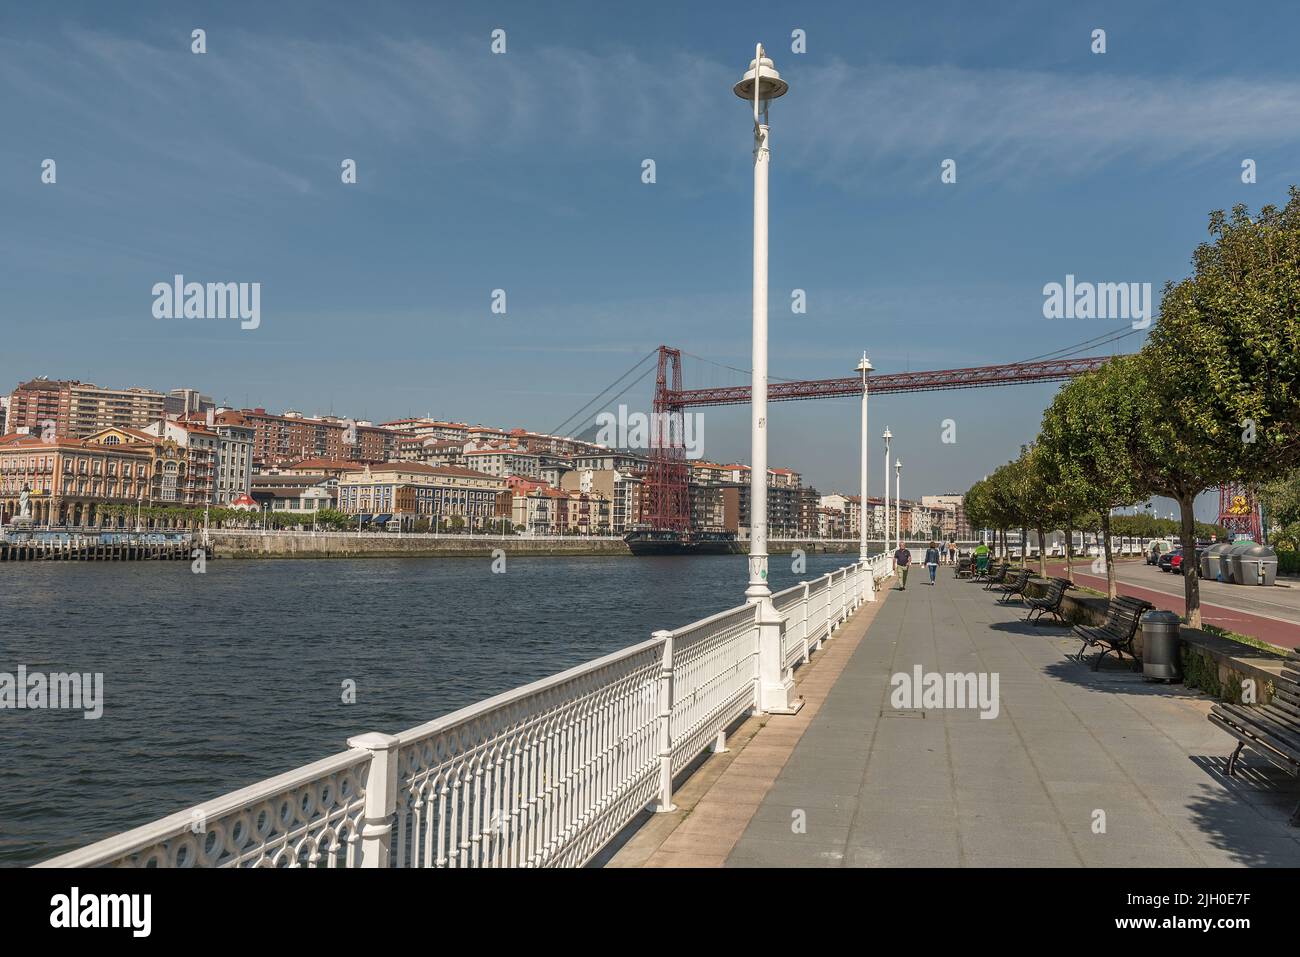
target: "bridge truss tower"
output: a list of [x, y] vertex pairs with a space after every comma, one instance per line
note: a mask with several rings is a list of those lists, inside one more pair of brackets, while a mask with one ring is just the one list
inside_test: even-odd
[[1259, 506], [1252, 491], [1245, 484], [1233, 482], [1220, 486], [1220, 502], [1217, 524], [1231, 531], [1235, 537], [1246, 537], [1257, 542], [1262, 541], [1262, 524]]

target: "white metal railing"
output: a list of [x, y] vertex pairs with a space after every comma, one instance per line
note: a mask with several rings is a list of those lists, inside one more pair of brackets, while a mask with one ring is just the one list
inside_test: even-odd
[[491, 698], [396, 735], [369, 733], [348, 740], [349, 750], [45, 862], [38, 866], [280, 867], [496, 867], [583, 866], [646, 808], [671, 809], [674, 779], [710, 746], [719, 746], [735, 721], [764, 707], [762, 665], [765, 634], [778, 641], [782, 674], [808, 658], [861, 601], [868, 599], [867, 574], [876, 582], [890, 575], [888, 558], [877, 556], [774, 594], [780, 625], [766, 631], [756, 604], [733, 608], [575, 668]]

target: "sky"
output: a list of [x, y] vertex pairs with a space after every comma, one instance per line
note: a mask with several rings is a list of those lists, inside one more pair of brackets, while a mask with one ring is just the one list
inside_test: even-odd
[[[201, 4], [172, 1], [5, 5], [0, 33], [0, 391], [40, 374], [113, 386], [196, 387], [224, 404], [381, 420], [413, 415], [551, 431], [661, 343], [684, 350], [686, 387], [746, 383], [751, 331], [752, 117], [731, 91], [761, 40], [791, 88], [771, 109], [770, 372], [775, 379], [848, 376], [865, 348], [879, 373], [1020, 361], [1130, 326], [1126, 319], [1045, 319], [1044, 284], [1066, 280], [1163, 284], [1185, 276], [1212, 209], [1285, 202], [1287, 186], [1300, 181], [1300, 78], [1294, 68], [1295, 5], [1183, 3], [822, 4], [302, 2]], [[1057, 385], [881, 396], [870, 404], [872, 435], [890, 426], [907, 496], [964, 490], [1031, 441]], [[772, 405], [769, 458], [824, 491], [857, 489], [858, 401], [848, 398]], [[187, 281], [260, 283], [260, 322], [154, 317], [154, 287], [180, 273]], [[748, 408], [701, 409], [705, 456], [726, 462], [749, 459]], [[648, 411], [653, 377], [633, 378], [627, 408]], [[871, 495], [883, 492], [882, 442], [872, 445]], [[1139, 348], [1142, 331], [1099, 353]], [[192, 52], [194, 29], [203, 29], [207, 52]], [[44, 160], [54, 159], [55, 183], [41, 182]], [[343, 183], [343, 161], [355, 161], [356, 183]], [[955, 161], [956, 182], [942, 182], [943, 161]], [[804, 291], [806, 312], [791, 311], [794, 290]], [[505, 313], [493, 312], [493, 290], [504, 290]], [[1245, 159], [1255, 162], [1255, 183], [1242, 182]], [[505, 52], [492, 52], [494, 30], [504, 31]]]

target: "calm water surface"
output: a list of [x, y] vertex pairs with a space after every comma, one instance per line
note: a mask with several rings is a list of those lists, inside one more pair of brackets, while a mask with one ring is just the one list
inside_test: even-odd
[[[745, 556], [693, 558], [510, 558], [506, 574], [491, 574], [489, 558], [214, 561], [198, 576], [184, 563], [7, 563], [0, 566], [0, 672], [104, 672], [104, 716], [86, 721], [80, 711], [0, 711], [0, 864], [30, 864], [344, 749], [346, 737], [366, 731], [395, 732], [645, 639], [659, 628], [673, 628], [744, 602]], [[805, 574], [793, 575], [787, 555], [772, 558], [771, 578], [774, 591], [842, 566], [850, 555], [809, 555]], [[345, 680], [356, 682], [356, 704], [341, 702]]]

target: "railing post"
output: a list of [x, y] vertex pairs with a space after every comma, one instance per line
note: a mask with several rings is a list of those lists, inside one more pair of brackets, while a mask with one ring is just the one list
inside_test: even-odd
[[843, 572], [841, 581], [839, 621], [842, 623], [847, 620], [849, 615], [848, 584], [849, 573], [847, 569]]
[[657, 814], [676, 810], [672, 800], [672, 755], [671, 720], [673, 702], [674, 648], [672, 631], [660, 630], [653, 633], [652, 637], [663, 641], [663, 649], [657, 694], [659, 707], [657, 719], [658, 729], [658, 754], [660, 766], [659, 798], [651, 809]]
[[783, 665], [782, 644], [785, 622], [768, 597], [755, 602], [755, 622], [758, 632], [759, 670], [758, 697], [758, 707], [761, 712], [771, 714], [794, 714], [802, 707], [803, 701], [793, 697], [794, 682], [790, 670]]
[[872, 560], [868, 559], [860, 564], [860, 572], [863, 577], [862, 588], [865, 602], [876, 602], [874, 567]]
[[[803, 660], [805, 664], [809, 661], [811, 650], [809, 640], [809, 609], [810, 595], [809, 583], [802, 581], [802, 596], [800, 606], [801, 630], [803, 645]], [[820, 647], [820, 641], [817, 646]]]
[[831, 580], [831, 572], [824, 576], [826, 580], [826, 587], [821, 591], [822, 596], [820, 612], [820, 616], [825, 626], [826, 632], [826, 640], [833, 638], [832, 629], [831, 602], [833, 587]]
[[347, 743], [350, 748], [364, 748], [370, 751], [371, 757], [366, 776], [364, 818], [361, 833], [361, 849], [359, 866], [363, 868], [389, 868], [394, 813], [396, 808], [398, 764], [397, 748], [400, 741], [397, 737], [379, 732], [370, 732], [348, 739]]

